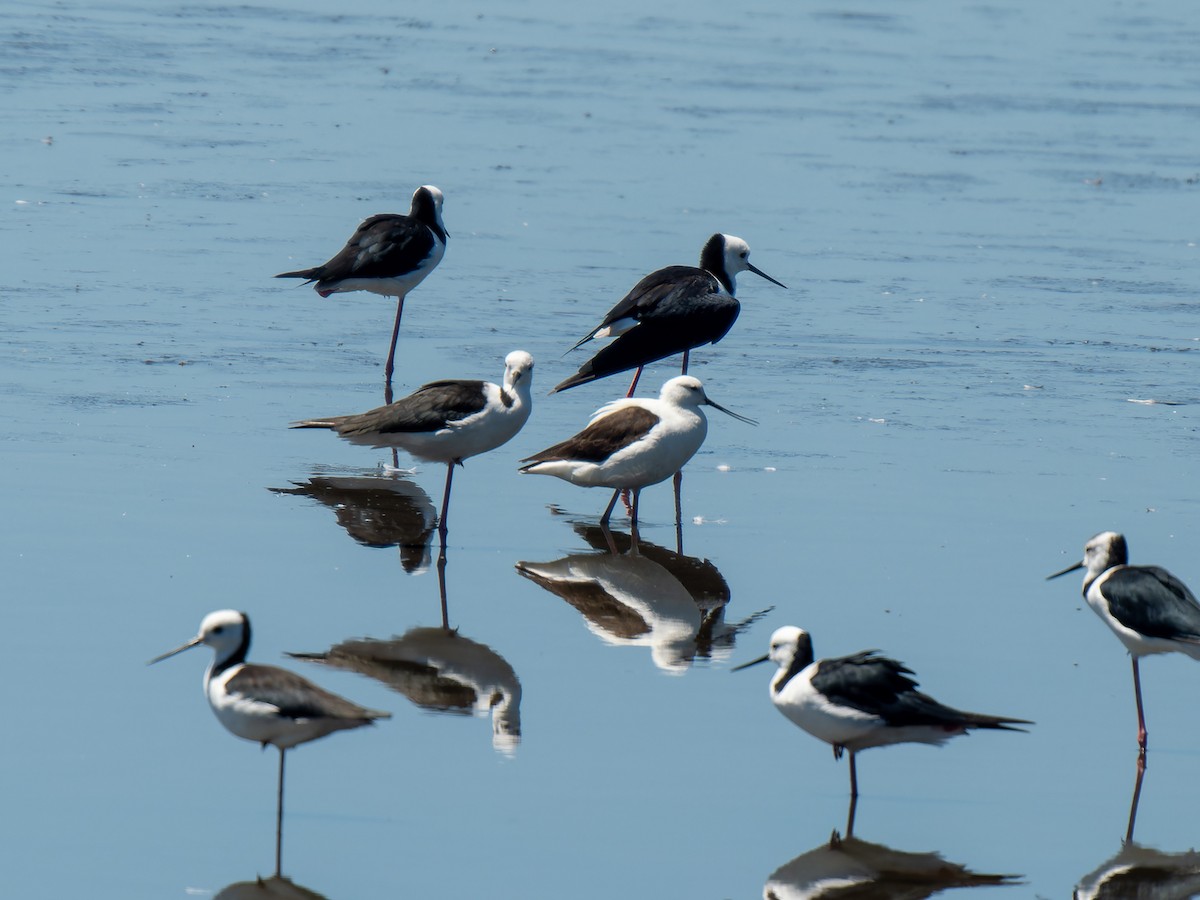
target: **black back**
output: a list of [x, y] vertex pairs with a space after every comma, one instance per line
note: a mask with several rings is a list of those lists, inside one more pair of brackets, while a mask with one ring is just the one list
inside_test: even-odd
[[406, 215], [380, 214], [371, 217], [361, 223], [339, 253], [322, 265], [306, 270], [281, 274], [275, 277], [301, 277], [313, 281], [331, 283], [350, 278], [386, 278], [409, 272], [417, 268], [433, 249], [435, 223], [431, 225]]
[[1007, 723], [1025, 723], [1021, 721], [961, 711], [944, 705], [917, 690], [917, 682], [911, 677], [912, 671], [896, 660], [876, 655], [877, 651], [865, 651], [845, 657], [822, 660], [812, 680], [813, 687], [835, 704], [856, 709], [881, 718], [889, 727], [928, 726], [956, 729], [968, 727], [1005, 728]]
[[350, 436], [362, 434], [429, 433], [443, 429], [449, 424], [479, 413], [486, 405], [485, 382], [478, 380], [445, 380], [427, 383], [413, 393], [391, 404], [360, 414], [338, 418], [335, 427], [340, 436]]
[[1200, 605], [1185, 584], [1165, 569], [1153, 566], [1126, 566], [1112, 570], [1100, 587], [1113, 618], [1144, 636], [1200, 643]]

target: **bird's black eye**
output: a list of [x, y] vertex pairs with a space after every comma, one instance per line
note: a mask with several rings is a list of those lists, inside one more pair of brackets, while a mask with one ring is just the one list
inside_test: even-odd
[[214, 634], [218, 634], [222, 633], [224, 629], [224, 625], [219, 625], [214, 628], [213, 631]]

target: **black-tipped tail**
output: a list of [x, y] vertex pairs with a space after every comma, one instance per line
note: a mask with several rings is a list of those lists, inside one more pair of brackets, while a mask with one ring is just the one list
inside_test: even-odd
[[277, 278], [298, 278], [305, 279], [310, 282], [315, 281], [319, 279], [319, 274], [317, 269], [308, 269], [291, 272], [281, 273], [273, 276]]

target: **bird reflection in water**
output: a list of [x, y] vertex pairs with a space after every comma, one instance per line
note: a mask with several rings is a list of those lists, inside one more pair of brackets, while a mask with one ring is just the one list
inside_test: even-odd
[[949, 862], [935, 852], [906, 852], [851, 837], [842, 838], [835, 832], [830, 840], [786, 863], [769, 876], [763, 890], [764, 900], [808, 900], [841, 898], [859, 900], [919, 900], [953, 888], [1011, 885], [1019, 876], [975, 873], [964, 866]]
[[229, 885], [214, 895], [214, 900], [327, 900], [324, 896], [301, 886], [282, 876], [274, 876], [266, 879], [259, 877], [252, 881], [240, 882]]
[[388, 639], [363, 638], [346, 640], [321, 653], [288, 653], [291, 657], [356, 672], [376, 679], [424, 710], [442, 713], [491, 715], [494, 749], [511, 756], [521, 741], [520, 707], [522, 696], [521, 684], [511, 665], [490, 647], [465, 637], [449, 626], [445, 581], [446, 556], [443, 551], [438, 560], [442, 621], [440, 626], [412, 628], [402, 635]]
[[1074, 900], [1182, 900], [1200, 896], [1200, 852], [1190, 850], [1177, 853], [1165, 852], [1137, 844], [1134, 839], [1134, 830], [1145, 772], [1144, 758], [1140, 753], [1135, 768], [1135, 780], [1126, 833], [1119, 852], [1080, 880], [1073, 893]]
[[631, 538], [626, 534], [612, 533], [598, 525], [575, 522], [572, 527], [595, 550], [544, 563], [522, 561], [515, 564], [519, 573], [569, 603], [582, 614], [589, 629], [607, 643], [616, 646], [649, 646], [654, 663], [666, 672], [684, 673], [696, 658], [726, 658], [738, 635], [770, 610], [762, 610], [741, 621], [729, 624], [724, 618], [731, 591], [717, 568], [710, 561], [687, 556], [641, 540], [639, 556], [608, 553], [609, 542], [616, 542], [618, 552], [629, 549]]
[[338, 476], [314, 474], [306, 483], [294, 482], [291, 488], [269, 488], [273, 493], [309, 497], [332, 509], [338, 522], [355, 541], [366, 546], [378, 548], [398, 547], [403, 568], [408, 574], [423, 574], [430, 566], [432, 537], [437, 527], [437, 511], [428, 494], [414, 482], [394, 475], [353, 475]]

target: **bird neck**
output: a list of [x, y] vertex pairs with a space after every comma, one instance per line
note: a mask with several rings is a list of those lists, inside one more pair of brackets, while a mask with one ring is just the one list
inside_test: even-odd
[[794, 676], [798, 674], [814, 662], [814, 656], [811, 639], [806, 636], [799, 642], [797, 650], [790, 663], [785, 667], [781, 667], [774, 680], [772, 687], [776, 693], [780, 692]]
[[1124, 564], [1118, 563], [1119, 564], [1111, 565], [1101, 571], [1094, 572], [1090, 570], [1087, 571], [1084, 577], [1082, 592], [1085, 597], [1093, 584], [1102, 577], [1120, 568], [1124, 567]]
[[527, 378], [521, 378], [515, 387], [506, 382], [501, 388], [501, 401], [506, 408], [521, 405], [526, 406], [531, 403], [531, 380]]
[[243, 631], [242, 639], [239, 644], [227, 653], [215, 655], [207, 674], [210, 679], [218, 676], [232, 668], [245, 663], [250, 642], [250, 634], [248, 624]]
[[733, 297], [736, 288], [735, 285], [734, 276], [728, 273], [725, 263], [725, 244], [719, 235], [714, 235], [703, 247], [700, 259], [700, 268], [707, 272], [717, 279], [728, 294]]

